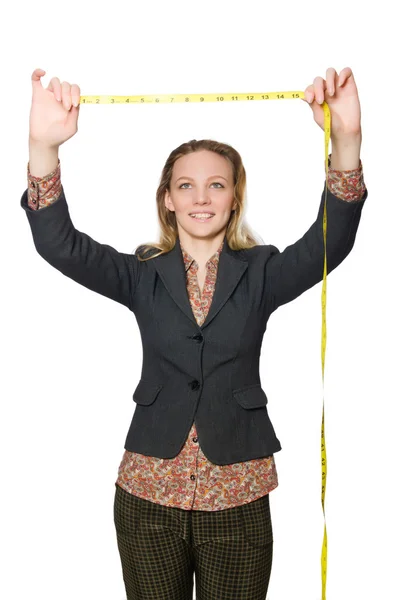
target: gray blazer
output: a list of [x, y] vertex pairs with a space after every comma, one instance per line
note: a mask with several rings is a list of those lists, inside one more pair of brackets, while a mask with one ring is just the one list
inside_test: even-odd
[[[137, 254], [120, 253], [110, 246], [99, 243], [75, 228], [71, 220], [64, 190], [57, 201], [45, 208], [34, 211], [27, 206], [27, 188], [21, 197], [21, 206], [26, 212], [36, 250], [43, 259], [74, 281], [127, 307], [135, 315], [141, 334], [143, 353], [141, 376], [133, 394], [136, 405], [124, 446], [129, 451], [162, 458], [173, 458], [180, 452], [194, 420], [203, 452], [212, 463], [222, 465], [269, 456], [281, 449], [267, 411], [267, 397], [260, 380], [259, 365], [262, 341], [269, 317], [278, 307], [293, 300], [322, 280], [324, 263], [323, 220], [325, 183], [318, 213], [315, 221], [301, 238], [281, 252], [273, 245], [260, 245], [247, 250], [233, 251], [225, 241], [219, 260], [216, 287], [208, 315], [201, 327], [197, 324], [188, 299], [184, 266], [179, 240], [170, 252], [144, 262], [138, 261]], [[345, 202], [327, 190], [327, 272], [331, 272], [345, 259], [353, 247], [367, 192], [359, 202]]]

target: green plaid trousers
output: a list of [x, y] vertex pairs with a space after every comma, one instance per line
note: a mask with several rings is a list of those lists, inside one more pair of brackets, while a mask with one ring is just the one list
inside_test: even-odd
[[266, 600], [272, 564], [273, 548], [273, 538], [269, 499], [269, 493], [247, 504], [218, 511], [197, 511], [165, 506], [137, 497], [115, 484], [114, 520], [127, 600], [193, 600], [193, 574], [195, 574], [196, 600]]

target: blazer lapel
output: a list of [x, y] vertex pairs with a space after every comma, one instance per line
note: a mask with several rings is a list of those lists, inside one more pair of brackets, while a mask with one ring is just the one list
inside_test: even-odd
[[243, 257], [241, 252], [232, 250], [229, 246], [225, 237], [223, 247], [219, 259], [217, 277], [213, 299], [207, 316], [200, 329], [191, 308], [186, 286], [186, 276], [184, 264], [179, 238], [178, 236], [175, 246], [171, 251], [156, 258], [152, 259], [158, 273], [168, 292], [178, 306], [191, 321], [201, 330], [209, 324], [226, 302], [234, 290], [248, 266], [247, 260]]

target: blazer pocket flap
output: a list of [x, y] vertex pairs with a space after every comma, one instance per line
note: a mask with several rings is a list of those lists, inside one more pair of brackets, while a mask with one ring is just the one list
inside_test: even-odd
[[267, 397], [265, 393], [260, 384], [254, 384], [233, 391], [233, 395], [236, 400], [243, 408], [248, 409], [266, 406], [268, 402]]
[[144, 405], [149, 405], [153, 403], [163, 386], [164, 385], [141, 379], [140, 380], [133, 394], [133, 399], [137, 404]]

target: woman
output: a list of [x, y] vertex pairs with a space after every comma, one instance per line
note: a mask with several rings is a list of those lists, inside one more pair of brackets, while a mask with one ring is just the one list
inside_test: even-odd
[[[273, 245], [259, 245], [244, 220], [246, 174], [240, 155], [231, 146], [210, 140], [190, 141], [173, 150], [165, 163], [156, 199], [161, 233], [159, 242], [139, 246], [134, 255], [124, 254], [74, 229], [60, 178], [59, 146], [76, 133], [80, 88], [54, 77], [45, 90], [39, 79], [46, 73], [37, 68], [32, 75], [33, 97], [30, 119], [28, 186], [20, 201], [26, 212], [37, 251], [50, 264], [75, 281], [130, 308], [140, 326], [143, 348], [142, 375], [133, 395], [136, 404], [115, 486], [114, 521], [128, 600], [191, 600], [195, 572], [197, 600], [265, 600], [272, 566], [273, 536], [268, 493], [279, 485], [273, 454], [281, 449], [267, 412], [267, 399], [259, 379], [259, 354], [268, 317], [278, 308], [322, 280], [324, 260], [323, 233], [324, 189], [317, 218], [302, 238], [281, 252]], [[316, 123], [324, 129], [322, 101], [329, 103], [332, 122], [332, 159], [329, 163], [327, 203], [327, 252], [328, 274], [351, 252], [367, 193], [362, 176], [360, 109], [356, 85], [350, 67], [338, 73], [330, 67], [325, 80], [318, 76], [305, 90], [305, 100], [311, 106]]]

